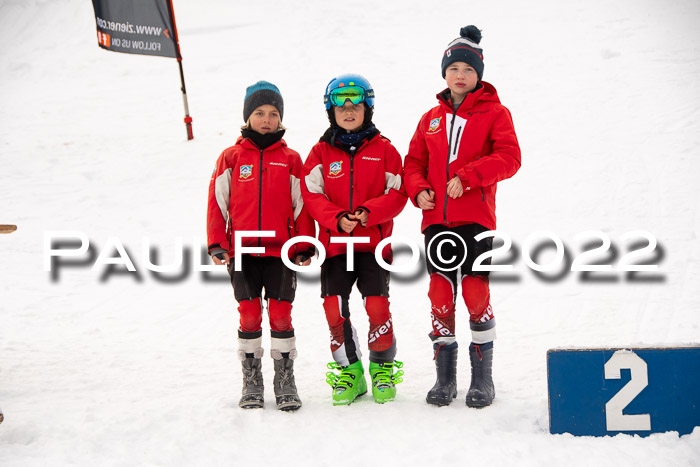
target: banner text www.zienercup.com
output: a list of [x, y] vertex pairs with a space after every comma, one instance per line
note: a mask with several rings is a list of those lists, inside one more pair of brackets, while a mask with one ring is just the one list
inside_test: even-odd
[[96, 17], [98, 27], [110, 31], [127, 33], [132, 34], [160, 36], [163, 30], [161, 27], [154, 26], [136, 25], [129, 22], [124, 23], [120, 22], [108, 21], [98, 17]]

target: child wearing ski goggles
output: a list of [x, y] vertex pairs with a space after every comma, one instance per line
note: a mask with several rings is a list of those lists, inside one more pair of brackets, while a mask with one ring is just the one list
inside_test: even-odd
[[324, 98], [324, 103], [329, 103], [333, 106], [342, 107], [348, 99], [352, 104], [356, 105], [366, 101], [366, 99], [374, 99], [374, 91], [371, 89], [365, 90], [363, 87], [355, 85], [349, 85], [347, 86], [337, 87], [329, 92]]
[[[355, 282], [364, 299], [364, 306], [369, 319], [368, 347], [372, 395], [377, 403], [393, 401], [396, 395], [396, 384], [401, 381], [402, 363], [395, 360], [397, 350], [392, 318], [389, 308], [389, 272], [378, 264], [373, 252], [382, 239], [391, 236], [394, 218], [401, 212], [407, 200], [402, 185], [401, 157], [390, 142], [380, 134], [372, 121], [374, 105], [374, 92], [368, 81], [360, 75], [350, 74], [335, 78], [327, 85], [324, 100], [330, 126], [311, 151], [304, 165], [301, 185], [304, 204], [319, 225], [319, 241], [326, 246], [326, 259], [321, 267], [321, 282], [323, 305], [331, 336], [330, 350], [334, 361], [328, 364], [329, 369], [340, 370], [340, 374], [328, 371], [326, 380], [332, 387], [332, 405], [347, 405], [368, 391], [359, 340], [350, 318], [349, 297]], [[366, 237], [367, 242], [355, 244], [352, 251], [347, 246], [331, 239]], [[391, 261], [391, 247], [382, 250], [384, 261]], [[350, 270], [346, 267], [350, 258], [355, 266]]]

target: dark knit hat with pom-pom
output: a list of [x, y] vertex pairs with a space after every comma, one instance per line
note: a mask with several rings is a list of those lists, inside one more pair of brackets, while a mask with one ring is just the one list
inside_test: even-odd
[[476, 70], [480, 81], [483, 76], [484, 65], [483, 60], [483, 50], [479, 45], [482, 36], [480, 31], [475, 25], [470, 25], [460, 29], [460, 37], [452, 41], [448, 46], [444, 53], [442, 60], [442, 75], [445, 79], [447, 69], [453, 62], [464, 62], [471, 66]]

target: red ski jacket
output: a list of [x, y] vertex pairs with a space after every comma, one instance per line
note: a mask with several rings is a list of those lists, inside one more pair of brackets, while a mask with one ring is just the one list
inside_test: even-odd
[[[436, 96], [440, 104], [422, 116], [410, 144], [405, 160], [404, 172], [406, 191], [416, 207], [416, 197], [423, 189], [432, 189], [435, 193], [435, 209], [423, 211], [422, 231], [430, 225], [437, 224], [452, 226], [467, 223], [478, 223], [491, 230], [496, 229], [495, 199], [497, 182], [513, 176], [521, 166], [521, 155], [510, 112], [500, 102], [496, 90], [491, 84], [482, 81], [479, 89], [468, 94], [455, 114], [447, 89]], [[460, 198], [453, 199], [446, 196], [447, 183], [457, 174], [466, 190]]]
[[[328, 257], [346, 253], [347, 249], [346, 244], [330, 243], [331, 237], [369, 237], [370, 243], [354, 244], [354, 252], [373, 252], [378, 243], [392, 234], [393, 220], [403, 209], [407, 200], [402, 184], [402, 170], [401, 157], [390, 141], [378, 134], [364, 141], [353, 156], [344, 151], [325, 142], [321, 141], [314, 146], [305, 162], [303, 169], [302, 196], [311, 215], [319, 224], [319, 240], [324, 246]], [[350, 234], [339, 230], [338, 223], [340, 218], [361, 208], [368, 213], [367, 225], [363, 228], [359, 223]], [[388, 245], [381, 254], [385, 260], [391, 261], [391, 249]]]
[[[207, 226], [209, 252], [219, 249], [226, 249], [231, 257], [234, 253], [234, 230], [258, 231], [275, 231], [275, 237], [242, 237], [241, 247], [265, 247], [265, 252], [256, 256], [275, 256], [279, 258], [282, 245], [293, 236], [302, 235], [315, 236], [315, 225], [305, 208], [300, 192], [301, 159], [298, 153], [288, 147], [282, 139], [262, 151], [250, 139], [239, 137], [235, 145], [224, 150], [218, 159], [209, 187]], [[288, 251], [290, 258], [308, 248], [308, 244], [299, 243]]]

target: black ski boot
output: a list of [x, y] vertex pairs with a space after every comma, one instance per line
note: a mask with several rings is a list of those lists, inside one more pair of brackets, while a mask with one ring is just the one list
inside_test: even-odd
[[263, 377], [261, 369], [262, 348], [260, 351], [254, 354], [250, 353], [240, 352], [240, 356], [242, 364], [243, 381], [242, 396], [239, 402], [239, 407], [244, 409], [253, 408], [264, 408], [264, 392]]
[[275, 374], [274, 379], [274, 391], [276, 400], [277, 408], [283, 411], [293, 411], [297, 410], [301, 407], [302, 403], [298, 395], [295, 383], [294, 372], [293, 366], [295, 361], [291, 358], [289, 353], [283, 354], [278, 351], [271, 352], [273, 358]]
[[437, 375], [437, 379], [434, 385], [427, 394], [426, 401], [430, 404], [441, 406], [449, 405], [456, 397], [457, 393], [456, 370], [458, 350], [458, 346], [457, 341], [447, 345], [434, 344], [435, 357], [434, 357]]
[[493, 341], [485, 344], [480, 345], [472, 343], [469, 348], [470, 359], [471, 363], [471, 384], [466, 397], [466, 405], [470, 407], [479, 408], [490, 406], [495, 396], [495, 389], [492, 377], [493, 347]]

